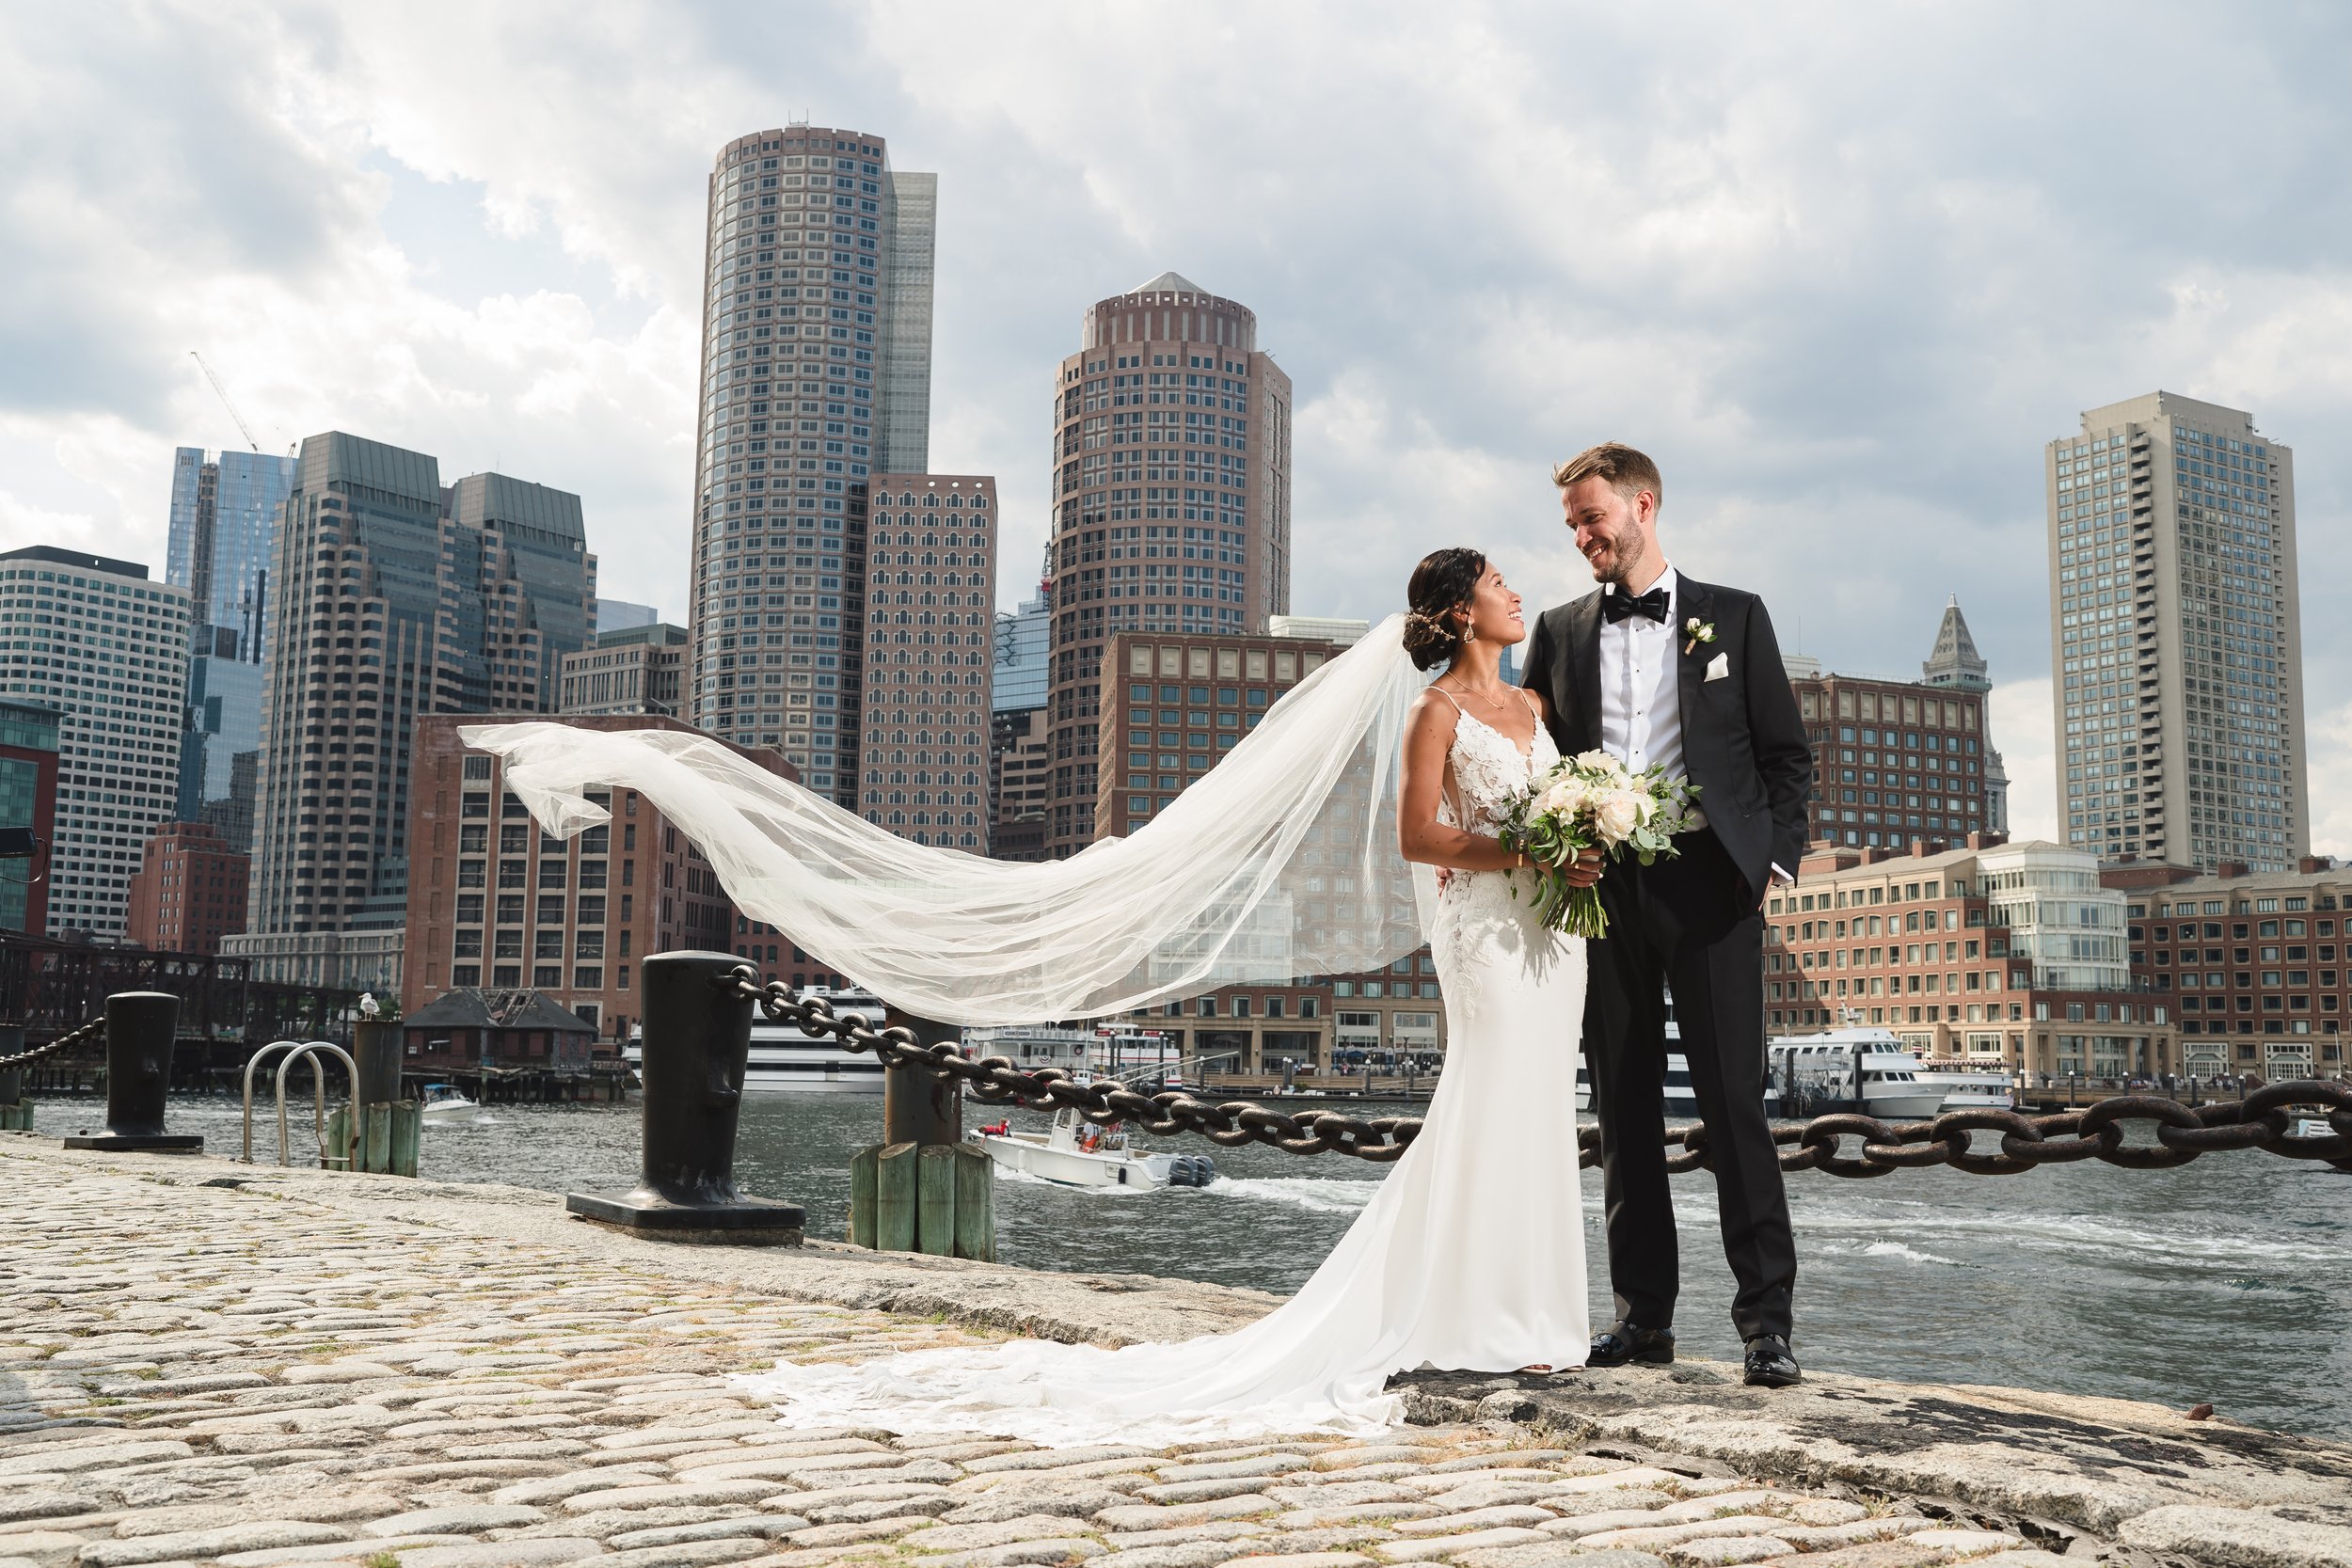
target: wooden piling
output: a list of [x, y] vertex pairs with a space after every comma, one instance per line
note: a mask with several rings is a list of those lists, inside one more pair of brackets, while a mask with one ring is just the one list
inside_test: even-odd
[[958, 1225], [957, 1193], [959, 1171], [958, 1148], [951, 1144], [920, 1147], [918, 1165], [917, 1250], [930, 1255], [950, 1257], [956, 1254]]
[[957, 1161], [954, 1189], [955, 1221], [955, 1256], [991, 1262], [996, 1261], [993, 1196], [994, 1185], [993, 1162], [984, 1149], [959, 1145], [953, 1151]]
[[876, 1245], [877, 1250], [914, 1251], [916, 1242], [918, 1194], [917, 1168], [919, 1145], [899, 1142], [881, 1148], [877, 1162]]
[[850, 1215], [848, 1240], [851, 1245], [870, 1249], [876, 1246], [877, 1166], [880, 1145], [859, 1150], [852, 1158], [850, 1166]]

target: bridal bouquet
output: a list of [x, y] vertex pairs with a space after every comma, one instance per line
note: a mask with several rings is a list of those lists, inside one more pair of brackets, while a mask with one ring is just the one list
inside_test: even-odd
[[1504, 848], [1525, 853], [1534, 865], [1534, 910], [1548, 927], [1574, 936], [1600, 937], [1608, 924], [1597, 887], [1570, 886], [1564, 872], [1583, 850], [1597, 847], [1613, 861], [1630, 851], [1645, 865], [1676, 853], [1672, 837], [1688, 827], [1698, 786], [1668, 780], [1659, 766], [1635, 775], [1618, 759], [1598, 749], [1561, 760], [1513, 798], [1500, 817], [1499, 837]]

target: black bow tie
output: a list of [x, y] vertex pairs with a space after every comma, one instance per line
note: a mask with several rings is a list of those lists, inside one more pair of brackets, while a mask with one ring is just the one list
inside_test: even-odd
[[1620, 591], [1603, 594], [1602, 610], [1608, 622], [1613, 625], [1638, 613], [1662, 625], [1667, 619], [1670, 611], [1670, 597], [1668, 589], [1661, 584], [1644, 594], [1631, 595]]

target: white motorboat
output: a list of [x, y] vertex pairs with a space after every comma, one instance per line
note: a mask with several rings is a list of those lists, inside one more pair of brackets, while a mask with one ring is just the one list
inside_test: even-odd
[[1768, 1043], [1769, 1072], [1790, 1114], [1809, 1116], [1837, 1111], [1857, 1111], [1883, 1121], [1914, 1121], [1931, 1118], [1940, 1112], [1950, 1087], [1944, 1083], [1921, 1083], [1917, 1060], [1889, 1029], [1851, 1027], [1815, 1035], [1776, 1037]]
[[469, 1124], [480, 1119], [484, 1108], [454, 1085], [447, 1084], [433, 1084], [423, 1086], [421, 1112], [422, 1124], [435, 1126]]
[[1213, 1161], [1206, 1155], [1148, 1153], [1131, 1146], [1126, 1130], [1116, 1125], [1104, 1129], [1085, 1121], [1074, 1108], [1057, 1110], [1050, 1129], [1043, 1132], [1012, 1132], [1008, 1122], [969, 1131], [965, 1140], [983, 1149], [999, 1166], [1069, 1186], [1148, 1189], [1173, 1186], [1206, 1186], [1215, 1177]]
[[[771, 1020], [755, 1008], [743, 1087], [747, 1094], [782, 1092], [882, 1094], [884, 1075], [880, 1061], [870, 1053], [850, 1051], [829, 1037], [811, 1036], [795, 1023]], [[836, 1015], [858, 1011], [879, 1027], [885, 1014], [885, 1005], [871, 993], [858, 990], [811, 987], [798, 992], [798, 999], [824, 998]], [[641, 1025], [624, 1047], [624, 1060], [631, 1069], [642, 1071], [643, 1043]]]
[[1916, 1056], [1915, 1080], [1924, 1086], [1941, 1088], [1945, 1093], [1938, 1111], [1947, 1112], [1967, 1109], [2014, 1109], [2013, 1080], [2006, 1070], [1995, 1069], [1975, 1069], [1958, 1065], [1933, 1067]]

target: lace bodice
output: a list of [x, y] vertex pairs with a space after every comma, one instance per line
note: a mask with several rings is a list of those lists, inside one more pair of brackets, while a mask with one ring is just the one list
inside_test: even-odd
[[[1531, 903], [1507, 871], [1454, 872], [1444, 879], [1430, 936], [1441, 977], [1462, 973], [1467, 956], [1483, 953], [1532, 964], [1557, 943], [1533, 918]], [[1527, 754], [1508, 736], [1463, 708], [1449, 754], [1453, 784], [1439, 795], [1438, 821], [1477, 833], [1491, 833], [1508, 799], [1560, 759], [1548, 730], [1538, 721]], [[1466, 1020], [1479, 1012], [1481, 983], [1473, 981], [1448, 990]]]
[[[1524, 756], [1512, 739], [1465, 709], [1461, 713], [1448, 758], [1454, 779], [1454, 790], [1442, 792], [1438, 813], [1441, 822], [1474, 832], [1490, 832], [1509, 797], [1525, 786], [1535, 774], [1558, 762], [1559, 754], [1545, 725], [1536, 725], [1530, 754]], [[1469, 821], [1460, 820], [1454, 796], [1459, 794], [1459, 810], [1468, 814]]]

